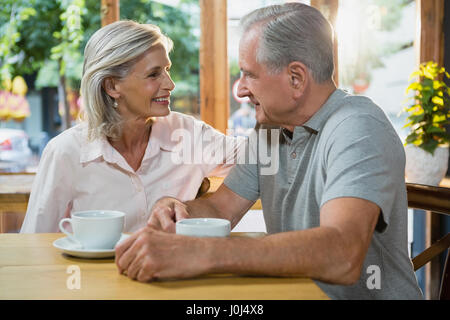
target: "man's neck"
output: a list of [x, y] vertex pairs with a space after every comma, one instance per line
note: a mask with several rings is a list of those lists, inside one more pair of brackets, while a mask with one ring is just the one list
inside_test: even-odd
[[293, 132], [295, 127], [304, 125], [306, 122], [314, 116], [326, 102], [334, 91], [337, 89], [333, 81], [332, 81], [321, 84], [316, 83], [310, 86], [304, 97], [299, 103], [298, 114], [292, 118], [293, 121], [288, 124], [282, 125], [282, 127], [292, 132]]

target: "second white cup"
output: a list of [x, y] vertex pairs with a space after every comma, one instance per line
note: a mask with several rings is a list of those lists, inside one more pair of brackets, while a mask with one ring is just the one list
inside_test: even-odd
[[188, 219], [184, 219], [176, 222], [176, 233], [183, 235], [201, 237], [225, 237], [229, 236], [231, 229], [230, 221], [225, 219], [211, 218], [192, 218]]

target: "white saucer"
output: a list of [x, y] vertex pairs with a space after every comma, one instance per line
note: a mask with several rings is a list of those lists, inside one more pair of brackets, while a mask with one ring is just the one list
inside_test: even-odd
[[[53, 246], [61, 250], [65, 253], [72, 256], [83, 258], [110, 258], [115, 256], [115, 249], [78, 249], [76, 244], [67, 237], [63, 237], [58, 239], [53, 242]], [[122, 233], [121, 237], [118, 242], [118, 243], [124, 240], [130, 235]]]

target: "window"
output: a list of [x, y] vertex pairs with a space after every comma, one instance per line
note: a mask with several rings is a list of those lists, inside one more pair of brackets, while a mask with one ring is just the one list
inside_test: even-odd
[[228, 129], [232, 129], [229, 132], [233, 135], [246, 135], [256, 124], [254, 107], [248, 104], [248, 99], [244, 99], [237, 97], [236, 92], [240, 76], [240, 70], [238, 61], [239, 51], [239, 41], [240, 37], [239, 24], [240, 19], [246, 14], [258, 8], [275, 4], [281, 4], [285, 2], [284, 0], [274, 0], [270, 1], [264, 0], [253, 0], [249, 1], [231, 0], [227, 0], [228, 19], [227, 23], [228, 33], [228, 59], [230, 80], [229, 87], [229, 95], [230, 95]]
[[365, 1], [353, 0], [339, 1], [339, 6], [336, 27], [338, 39], [339, 61], [338, 65], [339, 85], [351, 93], [368, 96], [384, 110], [402, 140], [407, 136], [402, 128], [405, 123], [406, 115], [400, 113], [405, 105], [405, 91], [408, 86], [408, 80], [416, 65], [416, 58], [414, 46], [415, 32], [415, 19], [416, 5], [414, 0], [407, 1], [401, 0], [369, 0]]

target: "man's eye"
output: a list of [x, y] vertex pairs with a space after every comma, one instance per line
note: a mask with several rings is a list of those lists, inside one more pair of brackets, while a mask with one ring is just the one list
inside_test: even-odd
[[246, 78], [252, 78], [253, 76], [251, 73], [247, 72], [241, 72], [241, 78], [245, 77]]
[[152, 73], [147, 77], [157, 77], [159, 74], [160, 73]]

